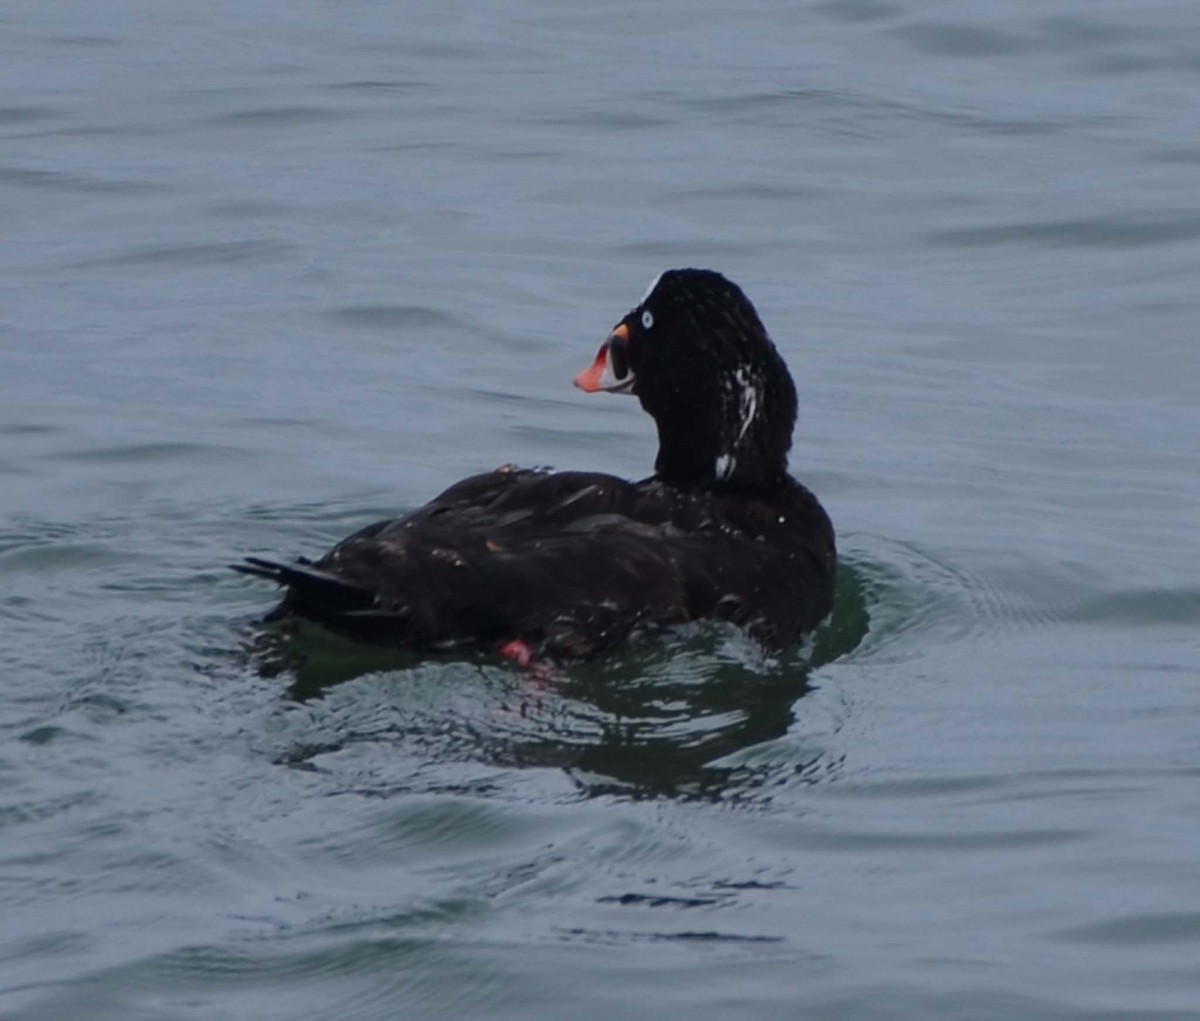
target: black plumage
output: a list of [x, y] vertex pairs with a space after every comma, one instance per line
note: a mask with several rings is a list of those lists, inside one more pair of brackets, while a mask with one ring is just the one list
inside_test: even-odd
[[605, 474], [508, 468], [464, 479], [409, 515], [369, 526], [345, 539], [314, 563], [285, 564], [252, 557], [236, 569], [276, 581], [289, 590], [270, 618], [297, 615], [361, 641], [430, 649], [464, 645], [495, 649], [515, 642], [543, 657], [591, 656], [623, 640], [634, 628], [657, 628], [704, 618], [733, 621], [770, 648], [787, 646], [815, 627], [832, 607], [837, 562], [832, 525], [815, 496], [788, 474], [786, 462], [796, 410], [795, 390], [786, 367], [741, 290], [716, 272], [688, 269], [664, 272], [640, 304], [620, 321], [576, 384], [583, 389], [635, 393], [658, 427], [660, 447], [653, 476], [636, 484]]

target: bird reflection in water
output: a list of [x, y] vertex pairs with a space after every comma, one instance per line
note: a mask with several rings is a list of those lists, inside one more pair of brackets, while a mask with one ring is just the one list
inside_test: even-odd
[[[430, 657], [353, 644], [310, 625], [287, 625], [259, 636], [255, 658], [261, 675], [289, 678], [288, 699], [312, 710], [314, 732], [299, 736], [278, 757], [293, 766], [360, 741], [391, 740], [430, 763], [476, 761], [503, 768], [555, 768], [564, 770], [583, 795], [717, 799], [754, 797], [771, 783], [819, 780], [831, 766], [818, 751], [805, 755], [795, 748], [760, 765], [736, 761], [744, 751], [786, 736], [816, 669], [852, 652], [868, 631], [868, 607], [856, 568], [842, 565], [834, 612], [806, 646], [769, 658], [735, 626], [719, 624], [690, 625], [667, 634], [647, 635], [600, 659], [521, 669], [494, 658]], [[345, 697], [336, 711], [322, 712], [322, 705], [339, 686], [354, 679], [359, 683], [349, 706]], [[391, 725], [380, 726], [380, 712], [390, 713]]]

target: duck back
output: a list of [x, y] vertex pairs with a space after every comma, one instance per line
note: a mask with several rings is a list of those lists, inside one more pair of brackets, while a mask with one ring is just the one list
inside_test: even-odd
[[300, 615], [352, 638], [376, 643], [435, 648], [467, 644], [498, 645], [518, 639], [543, 656], [593, 656], [625, 639], [636, 627], [657, 628], [707, 617], [733, 621], [770, 647], [786, 646], [817, 624], [831, 610], [836, 569], [832, 526], [813, 495], [793, 479], [769, 493], [682, 490], [655, 478], [633, 483], [607, 474], [504, 469], [465, 479], [409, 515], [373, 524], [344, 539], [314, 564], [286, 565], [257, 559], [246, 570], [286, 584], [290, 590], [272, 616]]

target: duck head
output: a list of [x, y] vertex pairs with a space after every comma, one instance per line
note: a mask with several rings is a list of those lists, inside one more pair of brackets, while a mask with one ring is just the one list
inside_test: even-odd
[[592, 365], [575, 377], [575, 385], [585, 391], [634, 394], [656, 422], [660, 444], [655, 466], [657, 477], [679, 486], [725, 485], [752, 488], [771, 487], [784, 481], [796, 410], [796, 391], [784, 361], [769, 338], [755, 310], [739, 287], [715, 271], [677, 268], [660, 274], [639, 304], [620, 320], [602, 345]]

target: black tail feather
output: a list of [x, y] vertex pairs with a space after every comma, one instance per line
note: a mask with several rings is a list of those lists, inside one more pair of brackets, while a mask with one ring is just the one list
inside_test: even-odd
[[289, 589], [285, 605], [291, 611], [317, 621], [353, 612], [367, 610], [375, 600], [374, 593], [351, 582], [316, 568], [300, 564], [286, 564], [258, 557], [247, 557], [243, 563], [230, 565], [232, 569], [241, 573], [270, 580]]
[[252, 557], [247, 557], [244, 562], [227, 565], [234, 571], [252, 576], [265, 578], [281, 582], [279, 572], [282, 565], [277, 566], [268, 561]]

